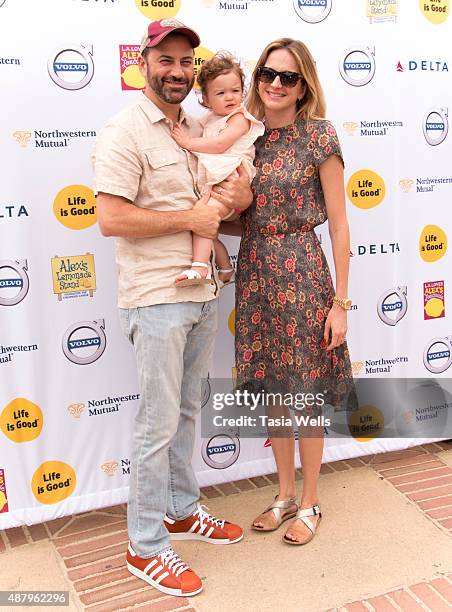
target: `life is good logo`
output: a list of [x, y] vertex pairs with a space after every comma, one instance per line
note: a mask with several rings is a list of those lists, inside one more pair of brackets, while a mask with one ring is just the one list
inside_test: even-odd
[[435, 225], [427, 225], [422, 229], [419, 241], [419, 249], [421, 258], [428, 263], [436, 262], [444, 256], [447, 250], [447, 237], [445, 232], [439, 227]]
[[345, 82], [352, 86], [359, 87], [366, 85], [373, 79], [376, 70], [375, 55], [375, 49], [370, 47], [354, 47], [346, 50], [339, 63], [339, 72]]
[[421, 12], [426, 19], [435, 25], [443, 23], [448, 19], [450, 11], [450, 0], [419, 0], [419, 5]]
[[319, 23], [327, 18], [331, 11], [332, 5], [332, 0], [293, 0], [293, 6], [296, 13], [302, 20], [308, 23], [313, 24]]
[[394, 326], [405, 316], [408, 307], [407, 298], [407, 286], [398, 286], [385, 291], [380, 297], [378, 301], [377, 308], [378, 315], [381, 321], [387, 325]]
[[33, 475], [31, 483], [31, 487], [33, 494], [38, 502], [47, 505], [58, 503], [71, 496], [76, 487], [77, 481], [76, 474], [73, 468], [65, 462], [52, 460], [42, 463], [36, 470]]
[[361, 209], [370, 209], [380, 204], [384, 199], [386, 191], [385, 183], [382, 177], [372, 170], [367, 169], [363, 169], [352, 174], [347, 183], [347, 194], [352, 204]]
[[38, 405], [25, 398], [17, 398], [9, 402], [0, 415], [0, 428], [6, 437], [13, 442], [18, 443], [30, 442], [37, 438], [41, 433], [44, 419], [41, 409]]
[[29, 278], [27, 272], [28, 268], [27, 259], [21, 260], [0, 260], [0, 306], [15, 306], [25, 299], [28, 293], [29, 287]]
[[164, 23], [161, 25], [174, 25], [169, 21], [177, 21], [164, 18], [170, 18], [177, 15], [181, 7], [181, 0], [135, 0], [135, 4], [139, 11], [147, 18], [151, 20], [157, 20], [164, 19], [169, 23]]
[[55, 84], [63, 89], [73, 91], [81, 89], [87, 86], [92, 80], [94, 73], [93, 50], [92, 45], [70, 45], [55, 50], [49, 55], [47, 66], [49, 75], [51, 79]]
[[53, 211], [56, 218], [61, 224], [70, 229], [77, 230], [83, 230], [95, 224], [97, 220], [97, 213], [96, 202], [93, 190], [83, 185], [76, 184], [67, 186], [60, 190], [55, 197], [53, 207]]
[[67, 359], [73, 363], [79, 365], [88, 365], [93, 363], [99, 359], [104, 353], [106, 347], [105, 320], [103, 319], [91, 321], [81, 321], [73, 324], [68, 328], [64, 334], [62, 342], [62, 350]]

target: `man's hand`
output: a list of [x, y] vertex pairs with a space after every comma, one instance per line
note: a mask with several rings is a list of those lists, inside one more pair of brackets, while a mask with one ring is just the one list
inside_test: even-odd
[[209, 206], [207, 203], [211, 195], [210, 192], [201, 197], [190, 212], [192, 212], [191, 231], [196, 234], [211, 239], [215, 239], [217, 236], [221, 219], [221, 215], [215, 206]]
[[229, 208], [234, 209], [245, 209], [249, 207], [254, 199], [250, 187], [249, 180], [249, 176], [245, 169], [243, 161], [236, 171], [223, 181], [212, 188], [214, 198]]
[[184, 128], [177, 122], [173, 127], [171, 134], [172, 137], [180, 147], [184, 148], [188, 150], [190, 149], [190, 138]]

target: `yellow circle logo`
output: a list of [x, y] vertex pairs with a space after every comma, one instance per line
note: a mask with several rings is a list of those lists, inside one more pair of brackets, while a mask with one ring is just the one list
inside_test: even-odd
[[[196, 77], [204, 61], [210, 59], [214, 56], [214, 53], [208, 49], [200, 46], [194, 50], [194, 67], [195, 77]], [[201, 90], [196, 80], [195, 81], [194, 88], [197, 90]]]
[[431, 23], [436, 24], [442, 23], [447, 20], [449, 14], [450, 6], [450, 0], [419, 0], [420, 9], [425, 18], [429, 20]]
[[356, 207], [363, 209], [370, 209], [380, 204], [383, 200], [385, 196], [385, 184], [383, 178], [371, 170], [365, 169], [355, 172], [349, 179], [347, 185], [347, 193], [350, 200]]
[[359, 442], [367, 442], [377, 437], [383, 432], [384, 426], [384, 416], [381, 410], [372, 405], [364, 405], [350, 415], [348, 422], [349, 429], [352, 436]]
[[60, 502], [68, 497], [74, 492], [76, 485], [76, 476], [75, 472], [71, 466], [61, 461], [48, 461], [41, 464], [32, 477], [31, 487], [34, 495], [38, 502], [45, 504], [52, 504]]
[[61, 224], [70, 229], [80, 230], [85, 229], [93, 225], [97, 220], [96, 203], [93, 190], [83, 185], [70, 185], [59, 191], [55, 198], [53, 208], [54, 213], [57, 219]]
[[235, 335], [235, 321], [236, 313], [235, 309], [233, 309], [230, 314], [228, 318], [228, 326], [229, 330], [234, 337]]
[[447, 248], [447, 237], [444, 231], [439, 227], [435, 225], [428, 225], [423, 228], [420, 236], [419, 245], [420, 254], [422, 259], [427, 262], [434, 262], [440, 259], [445, 255]]
[[0, 428], [7, 437], [14, 442], [19, 443], [32, 441], [40, 435], [43, 424], [43, 415], [39, 406], [24, 398], [16, 398], [7, 405], [0, 416]]
[[149, 19], [152, 20], [157, 20], [170, 17], [174, 17], [179, 12], [180, 8], [181, 0], [135, 0], [135, 3], [139, 11]]
[[435, 297], [428, 300], [425, 305], [425, 311], [428, 316], [432, 318], [437, 318], [441, 316], [444, 310], [444, 302], [440, 299]]
[[145, 86], [145, 79], [141, 73], [138, 64], [128, 65], [122, 74], [122, 78], [125, 84], [129, 87], [136, 89], [143, 89]]

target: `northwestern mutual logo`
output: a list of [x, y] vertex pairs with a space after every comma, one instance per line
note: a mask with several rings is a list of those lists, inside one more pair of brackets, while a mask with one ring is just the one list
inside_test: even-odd
[[64, 130], [54, 129], [50, 131], [46, 130], [17, 130], [11, 134], [21, 148], [27, 148], [31, 141], [35, 148], [65, 148], [70, 145], [71, 139], [86, 138], [96, 138], [96, 131], [92, 130]]

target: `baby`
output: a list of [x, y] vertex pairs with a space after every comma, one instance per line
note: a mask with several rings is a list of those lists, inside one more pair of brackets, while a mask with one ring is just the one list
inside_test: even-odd
[[[250, 114], [242, 105], [244, 90], [244, 74], [238, 62], [227, 52], [219, 52], [212, 58], [204, 62], [198, 75], [198, 81], [202, 94], [202, 104], [211, 110], [201, 121], [203, 128], [203, 136], [199, 138], [191, 138], [180, 125], [176, 124], [172, 131], [172, 136], [179, 146], [195, 153], [198, 158], [198, 185], [202, 193], [209, 191], [212, 186], [220, 182], [236, 171], [237, 167], [243, 162], [251, 182], [255, 175], [254, 160], [254, 141], [264, 133], [264, 125]], [[193, 234], [193, 246], [192, 267], [178, 276], [175, 281], [176, 287], [181, 287], [211, 282], [210, 257], [212, 249], [212, 240]], [[219, 278], [224, 283], [229, 282], [233, 274], [227, 249], [220, 241], [215, 240], [215, 257], [219, 270]], [[217, 207], [223, 220], [235, 213], [211, 196], [208, 205]]]

